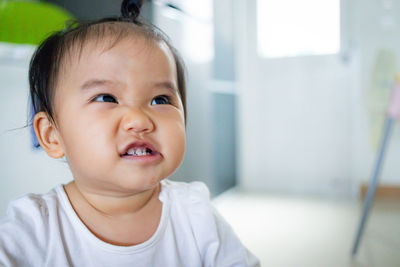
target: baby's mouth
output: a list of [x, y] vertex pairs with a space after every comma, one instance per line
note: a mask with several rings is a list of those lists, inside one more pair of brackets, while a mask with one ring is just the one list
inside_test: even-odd
[[132, 148], [128, 149], [128, 151], [122, 156], [141, 156], [152, 155], [153, 153], [153, 152], [150, 148], [142, 147], [135, 147], [137, 148]]
[[131, 143], [125, 147], [120, 155], [122, 156], [120, 157], [140, 157], [153, 156], [159, 154], [150, 143], [145, 142], [141, 141], [138, 141]]

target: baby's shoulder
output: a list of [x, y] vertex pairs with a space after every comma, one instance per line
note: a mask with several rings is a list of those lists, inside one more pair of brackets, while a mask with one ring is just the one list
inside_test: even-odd
[[176, 202], [183, 203], [187, 205], [196, 204], [210, 204], [210, 194], [209, 190], [206, 185], [202, 182], [197, 181], [188, 183], [186, 182], [180, 182], [168, 180], [164, 180], [162, 183], [162, 190], [160, 195], [160, 199], [170, 201], [176, 204]]
[[170, 204], [170, 221], [171, 229], [179, 229], [179, 231], [171, 231], [175, 236], [174, 240], [185, 240], [184, 244], [187, 246], [192, 243], [196, 244], [196, 249], [200, 254], [205, 266], [257, 266], [257, 259], [243, 246], [231, 227], [223, 218], [212, 204], [210, 198], [210, 193], [206, 185], [201, 182], [184, 183], [180, 182], [165, 181], [163, 185], [164, 198], [168, 195]]
[[210, 227], [215, 226], [215, 219], [216, 221], [215, 210], [210, 199], [210, 193], [206, 185], [201, 182], [190, 182], [190, 183], [171, 181], [163, 181], [163, 188], [160, 196], [160, 200], [169, 204], [166, 206], [170, 207], [170, 217], [174, 224], [187, 225], [191, 228], [204, 227]]
[[[1, 218], [1, 222], [7, 220], [11, 220], [18, 224], [27, 224], [32, 225], [32, 221], [36, 223], [43, 220], [49, 216], [49, 208], [56, 206], [58, 201], [56, 195], [55, 188], [49, 192], [45, 194], [36, 194], [32, 193], [26, 194], [15, 199], [11, 201], [8, 205], [5, 217]], [[31, 221], [27, 221], [28, 218]]]
[[52, 206], [57, 206], [55, 194], [53, 190], [46, 194], [26, 194], [11, 201], [7, 208], [6, 215], [0, 219], [0, 265], [8, 263], [13, 266], [18, 264], [16, 263], [29, 264], [26, 262], [19, 262], [22, 260], [21, 255], [28, 255], [38, 257], [45, 257], [48, 237], [49, 221], [49, 215]]

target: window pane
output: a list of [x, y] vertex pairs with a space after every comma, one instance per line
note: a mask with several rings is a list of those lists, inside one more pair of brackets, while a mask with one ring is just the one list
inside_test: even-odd
[[340, 0], [278, 0], [257, 0], [257, 19], [258, 51], [261, 56], [268, 57], [281, 57], [307, 55], [330, 54], [338, 53], [340, 48]]

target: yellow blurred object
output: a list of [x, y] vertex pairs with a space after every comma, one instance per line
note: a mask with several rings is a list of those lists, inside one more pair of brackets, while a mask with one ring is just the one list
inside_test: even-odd
[[369, 119], [369, 124], [370, 142], [375, 152], [378, 148], [382, 134], [382, 130], [384, 126], [385, 119], [390, 99], [394, 81], [396, 74], [396, 55], [394, 51], [385, 49], [380, 49], [376, 56], [375, 63], [372, 70], [370, 84], [366, 92], [366, 107]]
[[74, 17], [64, 9], [53, 4], [44, 2], [30, 1], [16, 1], [4, 0], [0, 2], [0, 42], [14, 43], [19, 44], [30, 44], [37, 45], [45, 38], [53, 32], [63, 29], [65, 26], [67, 21], [74, 20]]

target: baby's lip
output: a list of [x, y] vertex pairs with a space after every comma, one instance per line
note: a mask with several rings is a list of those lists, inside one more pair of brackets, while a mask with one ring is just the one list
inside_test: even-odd
[[120, 153], [121, 157], [122, 156], [126, 154], [127, 154], [128, 150], [132, 148], [144, 148], [149, 149], [153, 152], [151, 153], [158, 153], [152, 144], [148, 142], [142, 141], [136, 141], [131, 143], [130, 143], [124, 147]]

